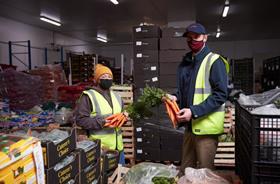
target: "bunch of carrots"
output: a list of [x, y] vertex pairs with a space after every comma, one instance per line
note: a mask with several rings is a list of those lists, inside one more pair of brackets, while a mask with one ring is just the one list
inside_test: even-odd
[[120, 113], [114, 114], [110, 116], [105, 119], [108, 122], [103, 126], [113, 128], [120, 127], [126, 122], [128, 121], [128, 114], [125, 112]]
[[165, 99], [164, 97], [164, 101], [167, 111], [167, 112], [172, 122], [174, 128], [176, 128], [177, 122], [176, 114], [180, 111], [180, 110], [176, 102], [177, 101], [173, 101], [166, 97]]

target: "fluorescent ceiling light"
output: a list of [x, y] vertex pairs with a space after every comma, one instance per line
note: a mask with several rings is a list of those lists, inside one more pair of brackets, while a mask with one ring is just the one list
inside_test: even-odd
[[118, 5], [120, 3], [116, 0], [110, 0], [113, 4]]
[[106, 38], [98, 37], [97, 36], [97, 40], [101, 41], [102, 42], [107, 43], [107, 39]]
[[226, 17], [228, 13], [229, 9], [229, 5], [225, 5], [223, 11], [222, 17]]
[[216, 38], [219, 38], [220, 36], [220, 32], [217, 32], [216, 34]]
[[44, 16], [41, 16], [40, 19], [41, 20], [49, 23], [57, 26], [61, 26], [61, 23], [52, 19], [48, 18]]

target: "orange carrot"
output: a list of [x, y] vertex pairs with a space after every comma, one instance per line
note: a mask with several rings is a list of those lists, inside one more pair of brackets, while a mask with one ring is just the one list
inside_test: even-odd
[[122, 125], [128, 120], [126, 119], [128, 118], [124, 117], [118, 126], [118, 127], [122, 127]]
[[172, 101], [173, 105], [174, 103], [174, 107], [175, 107], [177, 112], [181, 111], [180, 110], [176, 101]]
[[167, 112], [172, 122], [174, 128], [176, 128], [176, 118], [174, 113], [172, 109], [169, 104], [169, 102], [168, 104], [165, 100], [165, 104], [166, 106]]
[[173, 110], [175, 114], [176, 113], [178, 112], [174, 103], [170, 102], [172, 101], [168, 99], [166, 101], [168, 104], [170, 108], [171, 106], [172, 112]]

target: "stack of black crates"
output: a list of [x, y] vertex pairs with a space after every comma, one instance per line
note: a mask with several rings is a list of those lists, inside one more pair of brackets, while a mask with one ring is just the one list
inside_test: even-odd
[[263, 74], [262, 83], [262, 87], [264, 90], [265, 91], [276, 88], [276, 87], [280, 87], [280, 74], [279, 76], [280, 70], [280, 56], [276, 56], [278, 57], [275, 57], [264, 60], [263, 65]]
[[[176, 76], [177, 68], [183, 57], [187, 52], [187, 45], [185, 39], [181, 37], [182, 33], [182, 30], [171, 28], [166, 28], [162, 30], [157, 26], [137, 26], [133, 28], [134, 67], [135, 98], [137, 99], [143, 89], [147, 85], [154, 87], [158, 87], [172, 94], [175, 92], [176, 85]], [[172, 123], [166, 113], [165, 107], [163, 106], [152, 108], [153, 115], [150, 119], [145, 119], [135, 123], [135, 138], [136, 160], [141, 161], [149, 160], [154, 161], [181, 161], [181, 153], [183, 137], [183, 132], [178, 131], [172, 127]], [[181, 30], [181, 34], [177, 32]]]
[[251, 113], [252, 110], [258, 106], [243, 106], [236, 102], [236, 139], [235, 137], [236, 145], [235, 150], [236, 172], [246, 184], [252, 183], [257, 184], [262, 183], [266, 183], [273, 184], [280, 183], [280, 115], [256, 115]]
[[[75, 84], [81, 82], [89, 82], [92, 77], [93, 72], [94, 60], [94, 58], [97, 56], [94, 54], [84, 54], [80, 55], [74, 54], [70, 54], [69, 57], [70, 57], [71, 65], [72, 79], [72, 83]], [[64, 62], [64, 67], [66, 75], [68, 76], [70, 72], [70, 68], [68, 60], [67, 62]]]
[[240, 89], [247, 94], [253, 94], [254, 90], [254, 62], [253, 58], [247, 58], [243, 59], [233, 60], [233, 80], [234, 88], [236, 89]]

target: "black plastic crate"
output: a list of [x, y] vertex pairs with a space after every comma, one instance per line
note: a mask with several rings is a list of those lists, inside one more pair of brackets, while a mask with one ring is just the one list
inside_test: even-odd
[[238, 103], [236, 103], [236, 152], [235, 156], [236, 162], [236, 171], [240, 176], [243, 179], [244, 183], [280, 183], [280, 115], [257, 115], [249, 113], [258, 106], [242, 106]]

